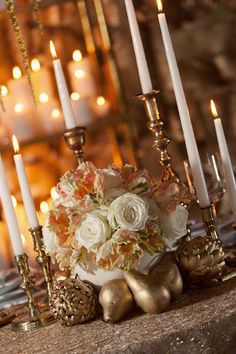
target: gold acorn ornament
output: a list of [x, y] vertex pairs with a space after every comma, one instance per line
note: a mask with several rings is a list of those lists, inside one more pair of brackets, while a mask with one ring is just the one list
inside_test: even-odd
[[187, 239], [183, 240], [176, 252], [176, 257], [180, 271], [185, 281], [189, 284], [195, 285], [209, 282], [216, 281], [222, 278], [222, 272], [224, 268], [225, 264], [224, 257], [224, 252], [221, 241], [218, 239], [214, 239], [208, 235], [203, 237], [197, 237], [190, 241]]
[[159, 265], [158, 265], [147, 275], [142, 274], [137, 271], [133, 270], [124, 273], [125, 279], [127, 283], [133, 294], [136, 303], [144, 312], [149, 313], [158, 313], [163, 311], [169, 304], [171, 300], [177, 298], [182, 292], [183, 288], [183, 284], [181, 276], [177, 267], [171, 255], [167, 253], [163, 258]]
[[50, 299], [50, 307], [53, 314], [61, 323], [65, 325], [70, 326], [86, 322], [94, 318], [96, 314], [97, 310], [97, 297], [94, 291], [92, 286], [88, 284], [81, 281], [81, 280], [77, 278], [75, 279], [66, 279], [58, 282], [54, 285], [51, 298]]
[[121, 279], [115, 279], [105, 283], [102, 287], [99, 294], [99, 302], [103, 309], [103, 318], [105, 322], [109, 322], [114, 323], [121, 321], [132, 309], [134, 305], [134, 301], [133, 296], [125, 280]]

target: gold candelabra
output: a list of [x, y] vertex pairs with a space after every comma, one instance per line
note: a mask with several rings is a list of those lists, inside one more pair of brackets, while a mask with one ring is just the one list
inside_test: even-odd
[[157, 102], [157, 95], [160, 91], [154, 90], [149, 93], [138, 95], [137, 98], [144, 102], [145, 109], [148, 121], [147, 125], [149, 130], [154, 134], [154, 142], [153, 146], [160, 152], [160, 162], [163, 167], [162, 180], [166, 181], [174, 177], [174, 178], [178, 179], [175, 172], [171, 166], [171, 159], [170, 155], [168, 151], [168, 146], [171, 140], [164, 136], [163, 127], [164, 123], [159, 113]]
[[83, 147], [85, 143], [86, 139], [85, 134], [86, 128], [84, 127], [74, 127], [74, 128], [66, 130], [64, 134], [63, 135], [66, 143], [70, 150], [72, 150], [77, 160], [79, 166], [84, 160], [84, 156]]
[[42, 226], [39, 226], [35, 228], [30, 228], [29, 230], [32, 236], [34, 244], [34, 250], [38, 253], [37, 260], [40, 265], [42, 269], [45, 280], [47, 287], [48, 297], [50, 298], [52, 290], [52, 277], [50, 269], [50, 258], [46, 253], [44, 249], [43, 239], [42, 230]]

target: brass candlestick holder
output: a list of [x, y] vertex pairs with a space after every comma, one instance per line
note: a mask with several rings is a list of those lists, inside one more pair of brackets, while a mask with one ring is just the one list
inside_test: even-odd
[[84, 156], [83, 147], [85, 143], [86, 139], [85, 134], [86, 128], [84, 127], [74, 127], [74, 128], [66, 130], [64, 134], [63, 133], [64, 139], [65, 141], [70, 150], [72, 150], [77, 160], [79, 166], [83, 161], [84, 163]]
[[25, 293], [28, 299], [28, 307], [27, 312], [22, 313], [18, 316], [12, 321], [12, 330], [17, 331], [28, 331], [37, 328], [45, 326], [51, 323], [48, 319], [48, 315], [44, 313], [40, 313], [38, 306], [37, 306], [33, 296], [33, 291], [35, 287], [35, 283], [30, 276], [30, 272], [28, 262], [28, 256], [25, 254], [23, 254], [15, 257], [16, 262], [19, 272], [22, 277], [22, 282], [20, 286]]
[[21, 315], [15, 318], [12, 322], [12, 329], [15, 331], [27, 331], [31, 329], [40, 327], [42, 326], [41, 322], [38, 317], [40, 313], [38, 308], [34, 300], [33, 295], [33, 290], [35, 286], [34, 282], [31, 278], [29, 274], [30, 273], [28, 261], [28, 256], [25, 254], [23, 254], [15, 257], [16, 262], [19, 272], [22, 277], [22, 282], [20, 287], [26, 294], [28, 299], [28, 303], [29, 313], [27, 314]]
[[164, 123], [159, 113], [157, 102], [157, 95], [160, 91], [154, 90], [149, 93], [135, 96], [140, 100], [144, 102], [146, 114], [148, 119], [147, 125], [149, 130], [154, 134], [154, 145], [153, 143], [154, 148], [158, 150], [161, 154], [160, 159], [160, 163], [163, 167], [162, 180], [166, 181], [174, 177], [174, 178], [178, 179], [175, 172], [171, 166], [171, 158], [168, 152], [168, 146], [171, 140], [164, 136], [163, 127]]
[[44, 249], [43, 237], [42, 232], [42, 226], [39, 226], [35, 228], [30, 228], [29, 230], [32, 236], [34, 244], [34, 249], [38, 254], [37, 260], [41, 267], [43, 272], [44, 277], [47, 287], [48, 297], [50, 298], [52, 291], [52, 277], [50, 269], [50, 258], [46, 253]]

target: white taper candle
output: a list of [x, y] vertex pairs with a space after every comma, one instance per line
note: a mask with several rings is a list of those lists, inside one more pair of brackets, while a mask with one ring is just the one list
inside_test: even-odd
[[13, 139], [12, 137], [14, 149], [16, 153], [14, 156], [14, 159], [17, 173], [18, 179], [20, 186], [22, 197], [25, 209], [29, 224], [31, 228], [35, 228], [39, 226], [38, 216], [37, 215], [34, 202], [30, 188], [26, 173], [22, 156], [19, 152], [19, 147], [18, 142], [15, 136], [13, 134]]
[[229, 196], [230, 202], [234, 217], [234, 221], [236, 222], [236, 185], [234, 173], [228, 148], [221, 119], [218, 115], [215, 105], [213, 100], [211, 100], [211, 108], [213, 116], [215, 117], [214, 122], [218, 142], [220, 151], [221, 159], [222, 160], [225, 177], [226, 185], [226, 189]]
[[152, 91], [152, 89], [153, 89], [149, 71], [143, 46], [140, 33], [136, 16], [133, 3], [132, 0], [125, 0], [125, 4], [131, 33], [133, 45], [135, 53], [138, 70], [143, 94], [146, 94]]
[[14, 254], [16, 256], [18, 256], [24, 254], [24, 250], [20, 231], [15, 212], [13, 205], [11, 196], [3, 164], [1, 156], [0, 157], [0, 195], [4, 212], [8, 229]]
[[[166, 18], [164, 13], [159, 13], [158, 16], [168, 64], [171, 76], [178, 109], [182, 127], [189, 161], [191, 168], [192, 173], [197, 196], [199, 203], [200, 207], [204, 208], [210, 205], [210, 202], [206, 185], [202, 167], [198, 149], [194, 134], [190, 116], [180, 76], [172, 43], [167, 23]], [[159, 11], [162, 11], [162, 5], [161, 0], [157, 0]]]
[[56, 80], [59, 94], [63, 112], [65, 121], [65, 124], [67, 129], [71, 129], [75, 127], [76, 125], [75, 119], [70, 99], [70, 97], [67, 86], [60, 59], [57, 59], [57, 56], [56, 51], [54, 45], [52, 41], [50, 41], [50, 48], [53, 59], [53, 64], [55, 75]]

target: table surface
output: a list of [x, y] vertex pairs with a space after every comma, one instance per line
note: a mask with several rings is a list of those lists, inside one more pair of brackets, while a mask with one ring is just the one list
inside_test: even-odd
[[98, 353], [113, 354], [117, 353], [160, 354], [190, 354], [236, 354], [236, 278], [223, 283], [219, 283], [210, 288], [192, 289], [187, 291], [163, 313], [156, 315], [144, 315], [138, 314], [116, 325], [108, 324], [98, 320], [85, 324], [72, 327], [65, 327], [57, 323], [47, 327], [27, 332], [12, 332], [9, 325], [0, 330], [0, 353], [23, 354], [51, 354]]

